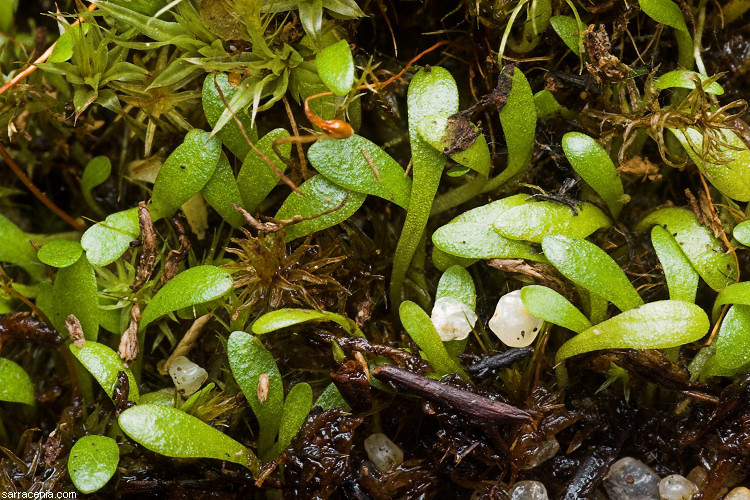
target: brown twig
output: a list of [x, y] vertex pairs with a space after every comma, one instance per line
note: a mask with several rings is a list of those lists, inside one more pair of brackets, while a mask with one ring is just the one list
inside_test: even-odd
[[390, 383], [400, 389], [410, 393], [418, 395], [436, 403], [444, 405], [467, 418], [471, 423], [490, 424], [514, 422], [532, 422], [532, 414], [513, 406], [493, 400], [470, 391], [457, 388], [399, 368], [388, 365], [381, 365], [372, 370], [372, 375], [379, 380]]

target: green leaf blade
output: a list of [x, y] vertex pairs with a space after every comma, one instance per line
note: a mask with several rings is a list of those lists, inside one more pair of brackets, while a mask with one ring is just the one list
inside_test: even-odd
[[596, 350], [625, 348], [638, 349], [659, 349], [679, 346], [699, 339], [707, 333], [710, 325], [708, 318], [701, 308], [691, 303], [670, 300], [653, 302], [627, 311], [588, 329], [569, 340], [557, 351], [556, 363], [576, 355]]
[[557, 34], [565, 44], [576, 56], [580, 57], [580, 41], [581, 35], [577, 21], [573, 17], [562, 15], [550, 17], [550, 23]]
[[204, 187], [211, 177], [219, 161], [221, 150], [221, 142], [215, 139], [209, 139], [210, 133], [194, 129], [185, 136], [183, 143], [174, 150], [163, 164], [155, 181], [152, 194], [152, 208], [164, 217], [172, 214]]
[[716, 349], [715, 358], [717, 363], [725, 370], [736, 370], [750, 363], [750, 305], [736, 304], [729, 309], [722, 322], [716, 341]]
[[[405, 209], [408, 207], [412, 186], [411, 179], [405, 175], [404, 169], [388, 154], [369, 140], [355, 134], [347, 139], [318, 141], [309, 148], [308, 155], [310, 162], [319, 172], [333, 183], [356, 192], [374, 195], [395, 203]], [[377, 175], [368, 161], [368, 155], [377, 170]]]
[[606, 151], [592, 138], [584, 134], [576, 132], [569, 132], [563, 136], [562, 145], [567, 158], [574, 169], [583, 179], [588, 184], [600, 195], [607, 205], [614, 218], [618, 217], [625, 200], [622, 182], [612, 161]]
[[[208, 74], [204, 81], [202, 92], [202, 103], [206, 119], [212, 127], [216, 127], [218, 121], [226, 111], [226, 107], [221, 97], [229, 104], [240, 87], [234, 87], [229, 83], [227, 74], [221, 73]], [[251, 148], [241, 130], [234, 119], [230, 115], [230, 120], [225, 122], [224, 126], [217, 130], [214, 128], [214, 132], [238, 159], [244, 160]], [[248, 139], [254, 143], [258, 141], [257, 129], [252, 126], [251, 119], [244, 109], [232, 109], [242, 125]], [[216, 87], [222, 90], [220, 94]]]
[[699, 275], [671, 234], [661, 226], [652, 227], [651, 236], [652, 242], [664, 272], [668, 287], [670, 299], [694, 303], [699, 282]]
[[218, 299], [228, 293], [232, 287], [232, 279], [230, 275], [217, 267], [208, 265], [194, 267], [186, 270], [177, 275], [159, 290], [146, 307], [142, 315], [139, 330], [143, 331], [150, 323], [166, 313]]
[[721, 142], [728, 146], [719, 146], [721, 159], [715, 158], [710, 155], [704, 158], [703, 149], [703, 134], [696, 128], [691, 127], [681, 130], [669, 129], [687, 152], [691, 159], [701, 171], [709, 182], [727, 197], [743, 202], [750, 201], [750, 150], [741, 138], [731, 130], [718, 130], [716, 134]]
[[[258, 451], [261, 458], [266, 459], [278, 431], [284, 403], [284, 395], [283, 382], [274, 358], [257, 337], [241, 331], [235, 331], [230, 335], [227, 346], [227, 353], [232, 373], [257, 419], [260, 427]], [[258, 386], [262, 375], [268, 376], [268, 390], [265, 401], [261, 402], [258, 395]]]
[[607, 299], [617, 306], [620, 310], [625, 311], [642, 305], [643, 301], [622, 270], [605, 252], [591, 242], [581, 239], [558, 235], [553, 235], [543, 238], [542, 247], [547, 258], [562, 274], [575, 283]]
[[99, 266], [105, 266], [110, 264], [120, 257], [130, 246], [130, 242], [139, 238], [140, 234], [140, 227], [138, 217], [138, 207], [111, 214], [102, 222], [96, 224], [86, 230], [81, 239], [81, 244], [86, 252], [86, 256], [92, 264]]
[[[251, 150], [246, 155], [241, 168], [237, 176], [237, 184], [244, 202], [244, 206], [248, 211], [253, 212], [280, 181], [279, 177], [267, 163], [256, 152]], [[286, 129], [276, 128], [257, 141], [256, 147], [262, 153], [283, 173], [286, 169], [286, 165], [276, 154], [273, 149], [273, 142], [290, 136]], [[286, 143], [279, 147], [281, 154], [288, 157], [291, 151], [291, 143]]]
[[123, 371], [127, 376], [129, 383], [129, 391], [128, 400], [138, 404], [139, 400], [139, 392], [138, 385], [134, 376], [130, 369], [126, 368], [122, 360], [117, 353], [107, 346], [96, 342], [86, 341], [83, 347], [78, 347], [74, 344], [70, 344], [69, 348], [72, 353], [98, 382], [110, 398], [114, 399], [114, 391], [118, 380], [117, 375], [119, 371]]
[[209, 458], [237, 463], [257, 472], [258, 460], [252, 452], [240, 443], [198, 419], [178, 409], [160, 405], [144, 404], [127, 409], [119, 415], [119, 425], [129, 437], [151, 451], [170, 457], [179, 458]]
[[432, 234], [432, 240], [436, 248], [447, 254], [457, 257], [475, 259], [506, 258], [521, 258], [536, 261], [546, 261], [543, 255], [537, 250], [527, 243], [503, 238], [493, 229], [493, 222], [509, 209], [525, 203], [527, 195], [521, 194], [508, 197], [468, 211], [454, 219], [446, 225], [439, 228]]
[[449, 354], [444, 345], [429, 316], [416, 303], [409, 301], [403, 301], [399, 309], [399, 316], [404, 327], [409, 335], [425, 354], [427, 359], [438, 374], [443, 375], [451, 373], [458, 373], [464, 380], [468, 378], [465, 372], [456, 359]]
[[279, 430], [279, 437], [276, 450], [279, 453], [287, 449], [305, 422], [312, 406], [313, 402], [313, 395], [311, 387], [306, 383], [302, 382], [293, 386], [287, 395], [282, 414]]
[[235, 228], [242, 226], [245, 222], [241, 214], [233, 208], [233, 204], [242, 206], [243, 202], [238, 185], [235, 179], [228, 158], [223, 152], [211, 177], [201, 190], [201, 193], [206, 202], [226, 221]]
[[110, 480], [116, 471], [119, 463], [119, 449], [115, 440], [109, 437], [103, 436], [89, 435], [81, 438], [72, 446], [68, 460], [68, 470], [74, 485], [81, 493], [88, 494], [99, 490]]
[[83, 249], [79, 243], [75, 241], [65, 240], [53, 240], [46, 244], [40, 248], [37, 256], [41, 262], [50, 266], [61, 268], [67, 267], [73, 265], [79, 260], [83, 253]]
[[645, 231], [655, 225], [660, 225], [673, 237], [694, 268], [708, 285], [715, 290], [719, 290], [736, 281], [737, 277], [737, 269], [734, 260], [730, 254], [725, 253], [721, 241], [712, 234], [709, 229], [701, 225], [697, 217], [692, 211], [683, 208], [669, 207], [656, 210], [642, 219], [635, 227], [635, 231]]
[[35, 404], [34, 389], [33, 384], [30, 377], [22, 367], [14, 362], [6, 358], [0, 358], [0, 401], [4, 401], [16, 403], [20, 403], [33, 406]]
[[493, 223], [494, 229], [503, 237], [515, 240], [524, 240], [540, 244], [545, 236], [551, 234], [557, 234], [579, 238], [585, 238], [599, 229], [611, 226], [611, 219], [595, 205], [588, 203], [576, 205], [578, 214], [574, 214], [570, 207], [554, 202], [541, 201], [522, 204], [511, 208], [501, 214]]
[[[364, 202], [366, 194], [349, 191], [331, 182], [321, 175], [315, 175], [298, 187], [304, 196], [294, 192], [289, 195], [274, 217], [280, 220], [292, 219], [296, 216], [307, 217], [315, 217], [287, 227], [285, 240], [290, 241], [336, 225], [348, 219]], [[324, 215], [319, 215], [329, 211]]]
[[349, 44], [346, 40], [341, 40], [322, 49], [316, 56], [316, 62], [320, 78], [325, 84], [334, 94], [341, 96], [348, 94], [354, 81], [354, 63]]
[[571, 303], [564, 297], [557, 292], [547, 287], [538, 285], [530, 285], [521, 288], [521, 298], [524, 305], [530, 314], [546, 321], [563, 327], [573, 331], [579, 333], [591, 327], [591, 322]]
[[664, 24], [682, 32], [690, 34], [685, 21], [681, 9], [677, 4], [670, 0], [639, 0], [640, 7], [647, 15], [659, 23]]

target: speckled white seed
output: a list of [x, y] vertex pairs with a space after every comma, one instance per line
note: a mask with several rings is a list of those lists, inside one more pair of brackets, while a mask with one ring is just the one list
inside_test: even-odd
[[510, 491], [510, 500], [548, 500], [548, 494], [544, 485], [540, 482], [527, 480], [516, 483]]
[[384, 434], [380, 433], [374, 433], [367, 437], [364, 442], [364, 447], [369, 459], [380, 472], [385, 472], [403, 463], [404, 457], [403, 450], [399, 447]]
[[435, 301], [431, 316], [431, 320], [437, 331], [442, 341], [459, 340], [465, 339], [471, 331], [478, 318], [475, 312], [462, 302], [452, 297], [442, 297]]
[[659, 494], [661, 500], [692, 500], [693, 496], [699, 492], [699, 490], [697, 486], [686, 478], [678, 474], [673, 474], [663, 478], [659, 483]]
[[504, 344], [510, 347], [525, 347], [530, 345], [536, 338], [543, 324], [543, 320], [530, 314], [521, 300], [521, 290], [516, 290], [505, 295], [499, 300], [494, 313], [489, 322], [489, 327]]
[[196, 392], [208, 378], [207, 371], [184, 356], [178, 356], [172, 363], [169, 369], [169, 373], [173, 381], [178, 392], [184, 396], [189, 396]]
[[743, 487], [737, 487], [730, 491], [724, 498], [724, 500], [750, 500], [750, 489]]

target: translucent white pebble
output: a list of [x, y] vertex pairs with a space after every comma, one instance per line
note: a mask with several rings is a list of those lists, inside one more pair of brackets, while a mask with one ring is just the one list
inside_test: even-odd
[[489, 327], [504, 344], [511, 347], [525, 347], [530, 345], [536, 338], [542, 326], [543, 320], [530, 314], [523, 304], [520, 289], [507, 294], [500, 298], [493, 316], [489, 322]]
[[559, 443], [554, 436], [539, 444], [535, 453], [532, 458], [527, 461], [522, 467], [523, 469], [527, 470], [535, 468], [556, 455], [560, 448]]
[[611, 500], [659, 500], [659, 477], [650, 467], [631, 457], [626, 457], [615, 462], [610, 468], [607, 475], [604, 479], [604, 486]]
[[705, 482], [707, 478], [708, 472], [704, 467], [700, 466], [696, 466], [688, 473], [687, 478], [689, 480], [693, 483], [700, 488]]
[[516, 483], [510, 491], [510, 500], [548, 500], [548, 495], [545, 487], [541, 482], [528, 480]]
[[737, 487], [730, 491], [724, 498], [724, 500], [750, 500], [750, 489], [743, 487]]
[[184, 356], [178, 356], [172, 363], [169, 369], [169, 373], [173, 381], [178, 392], [185, 396], [191, 395], [197, 391], [207, 379], [208, 375], [205, 369], [194, 363]]
[[374, 433], [367, 437], [364, 442], [365, 450], [370, 460], [377, 469], [381, 472], [385, 472], [392, 468], [401, 464], [404, 459], [403, 451], [384, 434], [380, 433]]
[[431, 318], [432, 322], [443, 341], [456, 340], [460, 340], [464, 339], [468, 336], [477, 320], [478, 316], [467, 306], [462, 302], [454, 298], [448, 297], [441, 297], [436, 301], [432, 311]]
[[697, 486], [686, 478], [678, 474], [674, 474], [665, 477], [660, 482], [658, 487], [661, 500], [692, 500], [693, 496], [698, 493], [699, 490]]

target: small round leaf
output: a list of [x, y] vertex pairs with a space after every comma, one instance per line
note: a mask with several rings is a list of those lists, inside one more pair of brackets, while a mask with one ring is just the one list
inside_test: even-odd
[[119, 460], [119, 449], [115, 440], [109, 437], [91, 435], [80, 438], [72, 447], [68, 460], [68, 470], [74, 484], [79, 491], [85, 494], [92, 493], [102, 488], [112, 477], [116, 471]]
[[45, 264], [59, 268], [64, 268], [76, 263], [82, 255], [83, 251], [81, 244], [75, 241], [65, 240], [54, 240], [41, 247], [38, 253], [39, 260]]

